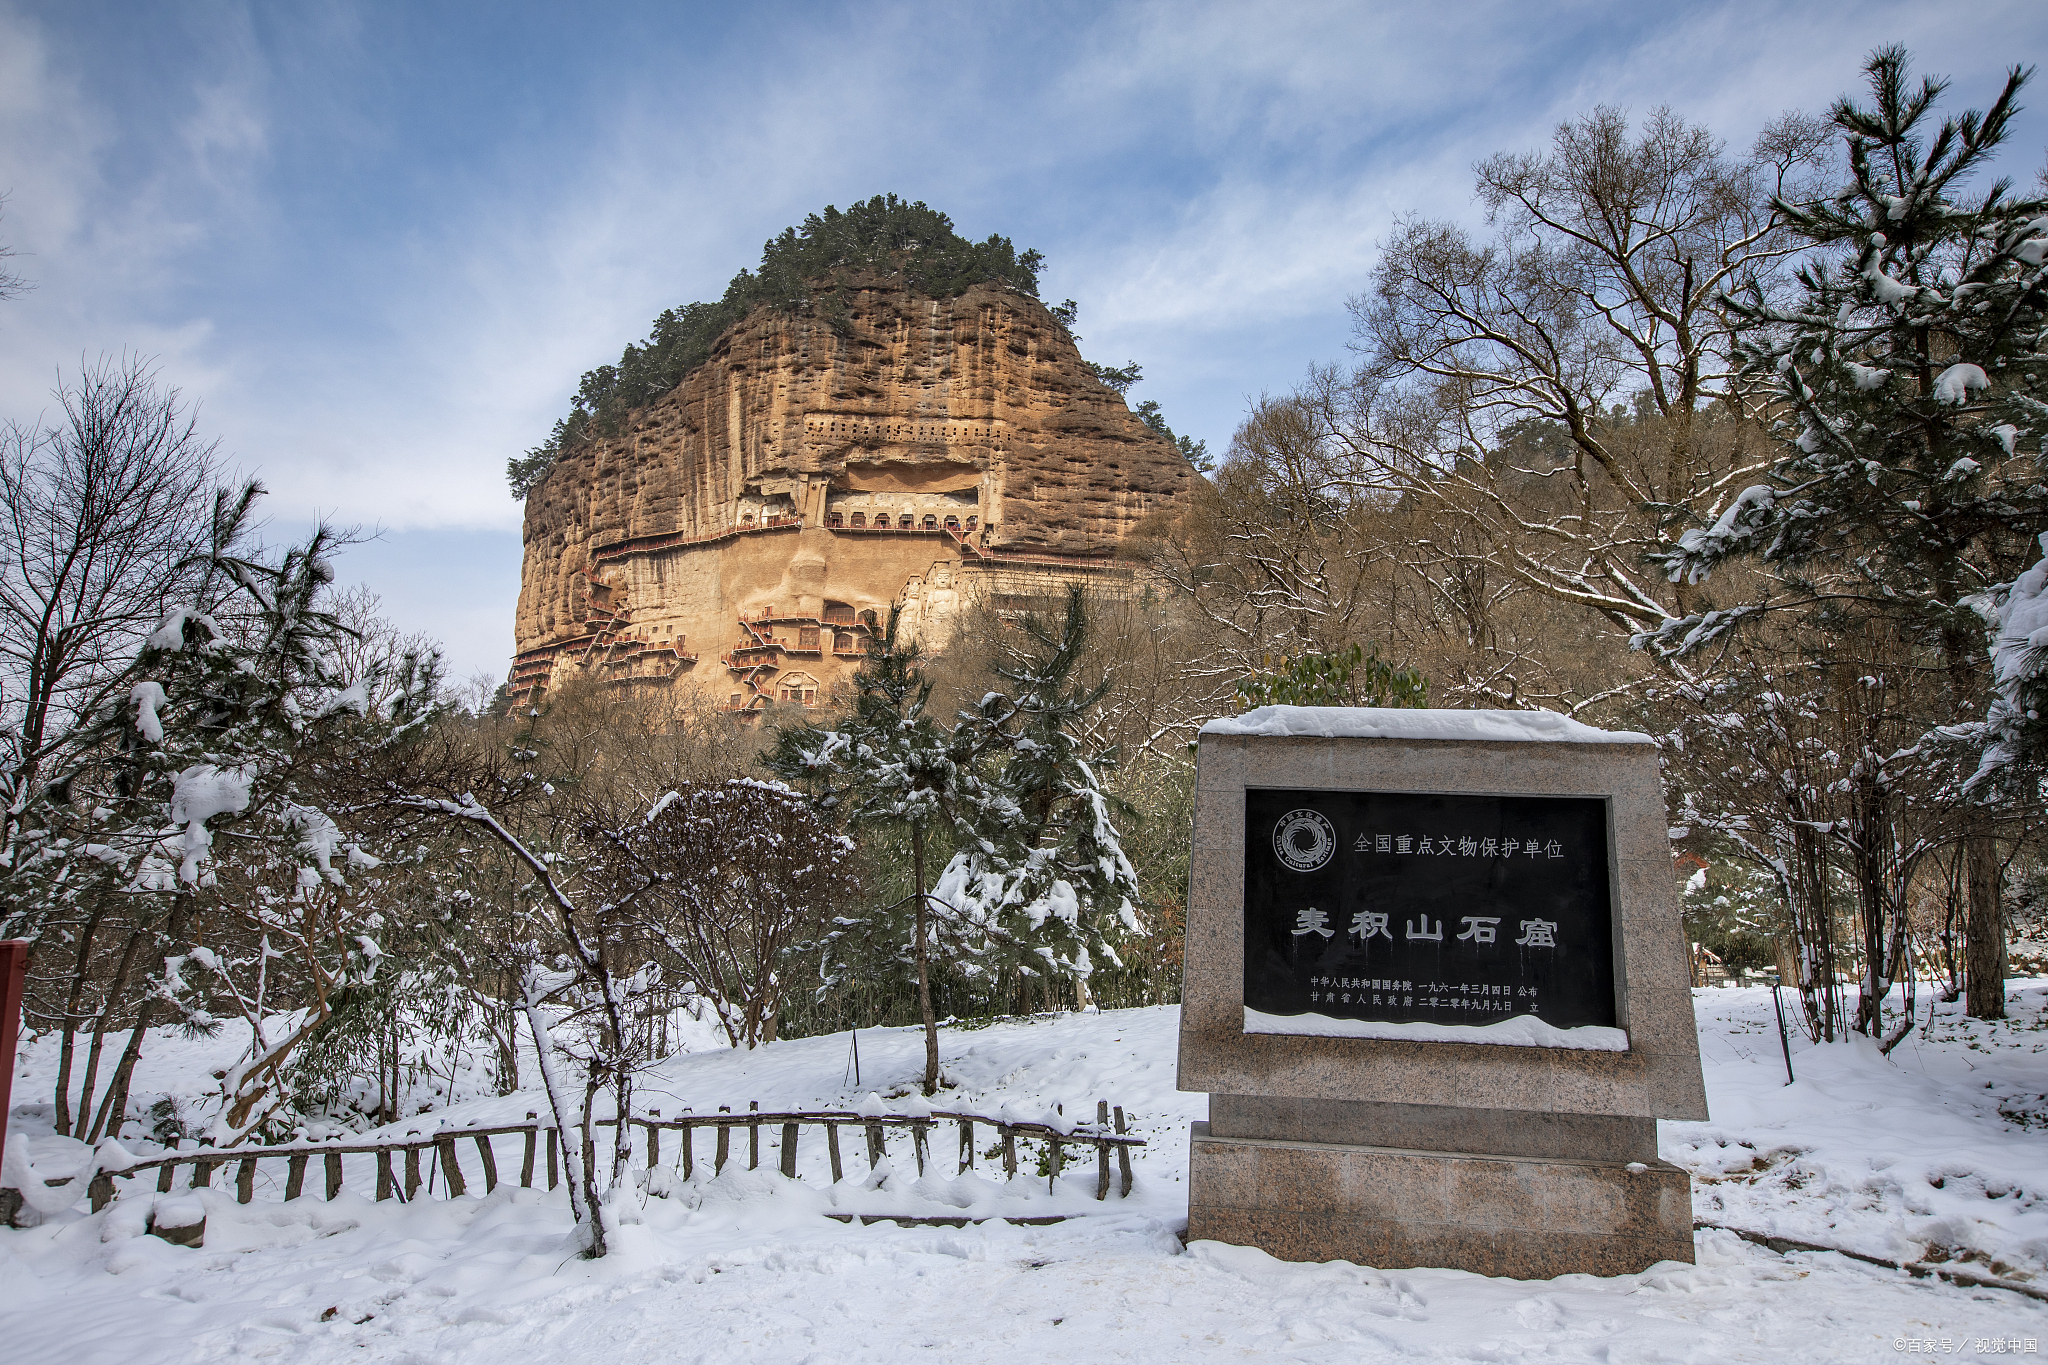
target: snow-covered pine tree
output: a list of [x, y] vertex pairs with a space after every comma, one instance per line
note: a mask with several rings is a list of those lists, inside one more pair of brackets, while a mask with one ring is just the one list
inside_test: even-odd
[[987, 770], [985, 795], [964, 810], [963, 837], [933, 890], [935, 909], [957, 930], [980, 940], [980, 959], [1006, 962], [1040, 979], [1072, 978], [1085, 1004], [1088, 979], [1099, 960], [1120, 967], [1115, 941], [1145, 930], [1136, 908], [1144, 897], [1114, 821], [1116, 803], [1100, 781], [1113, 756], [1085, 754], [1079, 731], [1111, 683], [1082, 684], [1074, 676], [1088, 642], [1089, 620], [1082, 592], [1072, 588], [1062, 618], [1019, 620], [1026, 643], [996, 670], [1013, 694], [992, 692], [962, 718], [959, 730]]
[[936, 914], [926, 875], [928, 843], [935, 833], [951, 831], [989, 799], [976, 765], [978, 732], [962, 725], [946, 731], [930, 715], [931, 682], [924, 674], [914, 644], [898, 641], [898, 616], [893, 611], [884, 636], [871, 644], [868, 660], [854, 677], [854, 703], [848, 716], [829, 728], [808, 723], [777, 730], [774, 747], [763, 757], [769, 767], [850, 828], [895, 829], [909, 834], [914, 892], [901, 900], [842, 918], [836, 939], [851, 931], [907, 945], [915, 968], [921, 1017], [926, 1037], [925, 1094], [935, 1092], [939, 1078], [937, 1024], [931, 996], [932, 961], [969, 953], [974, 945], [945, 914]]
[[2048, 753], [2048, 530], [2036, 537], [2043, 556], [2009, 585], [2002, 585], [1985, 594], [1980, 607], [1991, 629], [1991, 702], [1982, 728], [1983, 754], [1971, 785], [1978, 788], [1999, 777], [2015, 785], [2042, 766]]
[[[1759, 558], [1779, 575], [1780, 596], [1669, 620], [1637, 641], [1671, 657], [1690, 654], [1765, 613], [1821, 612], [1837, 621], [1884, 620], [1927, 651], [1944, 692], [1936, 738], [1976, 741], [1957, 785], [1982, 798], [2038, 780], [2048, 741], [2039, 713], [2048, 682], [2039, 571], [2021, 576], [2048, 521], [2042, 438], [2048, 435], [2048, 200], [2014, 197], [2003, 179], [1975, 199], [1963, 187], [2010, 135], [2016, 97], [2032, 71], [2014, 68], [1993, 106], [1928, 126], [1945, 81], [1910, 82], [1903, 48], [1876, 51], [1866, 65], [1874, 103], [1837, 102], [1831, 117], [1846, 139], [1853, 181], [1831, 199], [1776, 207], [1816, 251], [1799, 276], [1799, 298], [1783, 305], [1756, 289], [1731, 300], [1743, 381], [1783, 443], [1767, 483], [1748, 487], [1657, 559], [1671, 576], [1701, 583], [1716, 566], [1743, 556]], [[1984, 833], [1972, 837], [1973, 1014], [2003, 1015], [2002, 948], [1995, 848]], [[1980, 615], [1994, 618], [1991, 649]]]
[[[379, 963], [374, 976], [332, 991], [329, 1015], [295, 1051], [284, 1075], [294, 1113], [372, 1127], [395, 1122], [454, 1094], [458, 1058], [486, 1047], [493, 1056], [497, 1094], [518, 1090], [518, 964], [508, 942], [521, 927], [508, 916], [511, 868], [462, 828], [409, 828], [401, 839], [381, 820], [373, 836], [382, 861], [374, 871], [350, 873], [350, 890], [377, 899]], [[419, 755], [408, 753], [400, 760], [403, 776], [418, 781]], [[405, 825], [425, 825], [409, 812]], [[381, 804], [379, 792], [361, 805]]]
[[281, 1103], [280, 1070], [325, 1015], [333, 991], [372, 974], [378, 957], [376, 908], [362, 884], [379, 862], [342, 828], [321, 798], [322, 764], [350, 739], [375, 744], [417, 727], [431, 714], [439, 660], [412, 658], [388, 718], [365, 736], [361, 688], [342, 687], [333, 663], [337, 623], [324, 606], [333, 536], [324, 528], [274, 562], [234, 553], [261, 489], [253, 483], [216, 503], [211, 552], [190, 602], [169, 612], [144, 642], [118, 694], [83, 739], [88, 760], [53, 784], [23, 836], [38, 846], [24, 863], [13, 907], [114, 888], [130, 914], [140, 963], [158, 963], [91, 1131], [118, 1134], [130, 1080], [148, 1029], [166, 1014], [191, 1027], [213, 1028], [224, 1004], [252, 1029], [251, 1048], [225, 1075], [214, 1138], [231, 1142], [262, 1126]]

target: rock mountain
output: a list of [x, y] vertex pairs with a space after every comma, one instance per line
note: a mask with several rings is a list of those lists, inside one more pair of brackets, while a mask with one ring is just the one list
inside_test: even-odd
[[901, 610], [900, 633], [942, 647], [961, 603], [979, 595], [1013, 606], [1057, 596], [1068, 582], [1128, 579], [1113, 551], [1142, 517], [1176, 507], [1198, 476], [1172, 444], [1139, 420], [1085, 365], [1069, 333], [1037, 299], [1000, 284], [979, 284], [950, 299], [927, 298], [886, 279], [866, 278], [845, 289], [838, 326], [810, 314], [760, 307], [718, 339], [711, 357], [665, 396], [634, 413], [617, 435], [588, 440], [564, 454], [527, 496], [512, 691], [523, 698], [578, 675], [629, 686], [692, 685], [729, 710], [824, 703], [860, 663], [866, 638]]

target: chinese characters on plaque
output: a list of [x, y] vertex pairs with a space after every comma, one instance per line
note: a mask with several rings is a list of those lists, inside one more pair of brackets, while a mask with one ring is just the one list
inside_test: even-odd
[[1485, 1024], [1529, 1014], [1557, 1027], [1616, 1024], [1606, 808], [1603, 799], [1254, 789], [1246, 792], [1245, 1006], [1262, 1013], [1395, 1022]]

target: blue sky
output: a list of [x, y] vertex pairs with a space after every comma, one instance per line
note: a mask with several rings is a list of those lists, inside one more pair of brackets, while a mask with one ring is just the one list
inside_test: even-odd
[[[1603, 102], [1641, 112], [1665, 103], [1740, 146], [1783, 108], [1818, 109], [1858, 83], [1860, 59], [1876, 44], [1907, 42], [1921, 68], [1955, 77], [1954, 104], [1984, 105], [2006, 66], [2048, 53], [2048, 6], [1891, 4], [719, 4], [21, 4], [0, 0], [0, 233], [36, 289], [0, 309], [0, 417], [32, 422], [82, 357], [126, 350], [155, 357], [233, 458], [270, 485], [273, 535], [290, 536], [321, 514], [383, 533], [343, 558], [342, 577], [370, 583], [398, 623], [444, 640], [458, 675], [505, 668], [519, 565], [519, 509], [504, 490], [504, 460], [542, 439], [584, 369], [612, 358], [662, 307], [715, 296], [769, 235], [820, 207], [890, 190], [943, 208], [969, 236], [1000, 232], [1048, 256], [1042, 294], [1079, 300], [1085, 353], [1109, 364], [1136, 359], [1172, 424], [1222, 449], [1250, 400], [1345, 352], [1345, 298], [1365, 285], [1377, 243], [1398, 213], [1471, 219], [1470, 165], [1489, 151], [1540, 146], [1557, 122]], [[2045, 122], [2024, 115], [2010, 169], [2026, 179], [2041, 165]]]

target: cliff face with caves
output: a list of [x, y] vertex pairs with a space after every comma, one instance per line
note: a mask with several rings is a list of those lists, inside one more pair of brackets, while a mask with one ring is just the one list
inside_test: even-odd
[[1102, 576], [1117, 542], [1147, 514], [1174, 507], [1199, 475], [1087, 369], [1068, 334], [1035, 298], [992, 284], [940, 301], [873, 279], [847, 290], [839, 329], [820, 316], [760, 308], [722, 337], [709, 361], [632, 418], [620, 434], [579, 445], [549, 471], [527, 498], [514, 691], [528, 693], [579, 672], [611, 681], [699, 683], [723, 704], [750, 710], [767, 701], [819, 704], [860, 659], [861, 639], [895, 607], [923, 644], [943, 646], [947, 618], [966, 594], [1041, 595], [1050, 582]]

